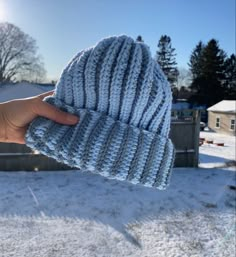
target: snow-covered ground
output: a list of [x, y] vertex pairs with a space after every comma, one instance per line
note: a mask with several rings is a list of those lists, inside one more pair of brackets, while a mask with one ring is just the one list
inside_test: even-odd
[[165, 192], [113, 180], [108, 180], [97, 175], [72, 171], [48, 172], [0, 172], [0, 257], [6, 257], [10, 256], [17, 257], [114, 257], [124, 256], [143, 257], [222, 257], [235, 257], [235, 239], [236, 241], [235, 212], [236, 205], [235, 200], [235, 166], [227, 167], [228, 164], [232, 165], [235, 158], [235, 137], [223, 136], [207, 132], [201, 132], [201, 136], [224, 142], [224, 147], [207, 144], [200, 146], [200, 168], [178, 168], [174, 169], [170, 187]]
[[[209, 168], [220, 167], [224, 166], [225, 163], [230, 165], [231, 162], [236, 160], [236, 137], [232, 136], [227, 136], [220, 134], [209, 132], [205, 132], [205, 131], [200, 133], [200, 138], [204, 138], [207, 140], [212, 140], [214, 144], [208, 144], [206, 143], [201, 146], [199, 150], [200, 154], [199, 158], [200, 162], [199, 167]], [[215, 145], [218, 143], [224, 143], [224, 146], [222, 147]]]

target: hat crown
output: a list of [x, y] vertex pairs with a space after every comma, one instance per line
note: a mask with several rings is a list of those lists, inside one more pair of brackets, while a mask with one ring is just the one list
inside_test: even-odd
[[55, 96], [69, 105], [78, 108], [84, 108], [104, 113], [114, 119], [130, 125], [150, 131], [155, 132], [167, 137], [169, 132], [170, 122], [170, 112], [172, 96], [169, 84], [166, 79], [157, 62], [151, 56], [149, 48], [143, 43], [134, 41], [131, 37], [124, 36], [105, 38], [96, 45], [77, 54], [67, 66], [64, 70], [57, 85]]

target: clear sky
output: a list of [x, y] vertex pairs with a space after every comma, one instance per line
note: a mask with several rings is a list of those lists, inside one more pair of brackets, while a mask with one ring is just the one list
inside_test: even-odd
[[206, 43], [212, 38], [218, 39], [221, 48], [225, 50], [228, 55], [235, 53], [235, 0], [0, 0], [0, 21], [6, 21], [11, 22], [20, 27], [22, 30], [36, 39], [39, 51], [43, 58], [49, 79], [57, 79], [65, 66], [68, 62], [79, 50], [92, 46], [102, 38], [112, 35], [126, 34], [134, 38], [141, 34], [146, 44], [150, 46], [153, 57], [157, 49], [157, 44], [161, 35], [165, 34], [171, 37], [172, 41], [172, 45], [176, 48], [178, 66], [188, 68], [187, 64], [192, 50], [200, 40]]

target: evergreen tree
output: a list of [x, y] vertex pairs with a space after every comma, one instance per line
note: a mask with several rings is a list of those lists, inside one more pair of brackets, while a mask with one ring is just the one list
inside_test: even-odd
[[140, 42], [144, 42], [144, 41], [141, 35], [138, 35], [136, 39], [136, 41]]
[[202, 42], [203, 41], [200, 41], [195, 48], [192, 53], [190, 58], [190, 62], [188, 64], [190, 68], [190, 70], [192, 74], [193, 79], [197, 78], [197, 77], [201, 76], [202, 66], [203, 50], [205, 46], [204, 45]]
[[218, 42], [214, 39], [211, 39], [205, 47], [201, 48], [203, 44], [198, 44], [192, 54], [190, 58], [190, 68], [192, 72], [193, 78], [192, 83], [190, 87], [193, 91], [193, 96], [191, 97], [191, 101], [200, 104], [204, 104], [210, 106], [224, 99], [224, 87], [223, 83], [225, 80], [225, 73], [224, 75], [225, 67], [225, 61], [226, 55], [223, 50], [219, 48]]
[[233, 54], [228, 58], [226, 59], [225, 64], [225, 84], [224, 82], [225, 90], [225, 98], [229, 100], [235, 100], [236, 94], [236, 58], [235, 54]]
[[179, 91], [177, 87], [172, 87], [172, 99], [173, 103], [177, 103], [176, 102], [179, 97]]
[[178, 72], [176, 59], [175, 56], [176, 56], [175, 52], [175, 48], [173, 48], [171, 43], [171, 39], [170, 37], [166, 35], [162, 35], [158, 43], [158, 50], [156, 53], [156, 59], [166, 76], [172, 87], [174, 87], [177, 81], [178, 76]]
[[224, 68], [226, 56], [225, 52], [221, 49], [219, 47], [218, 43], [215, 39], [211, 39], [208, 43], [206, 47], [204, 48], [203, 53], [203, 66], [204, 76], [206, 76], [206, 78], [213, 79], [218, 80], [216, 81], [221, 81], [225, 78], [224, 73]]

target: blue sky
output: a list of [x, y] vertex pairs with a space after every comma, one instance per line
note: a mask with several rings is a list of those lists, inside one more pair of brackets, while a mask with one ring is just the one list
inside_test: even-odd
[[176, 49], [178, 66], [188, 68], [187, 64], [192, 50], [201, 39], [205, 43], [212, 38], [218, 39], [221, 48], [225, 50], [228, 55], [235, 53], [235, 0], [115, 0], [7, 0], [0, 0], [0, 21], [6, 21], [11, 22], [18, 26], [24, 31], [36, 39], [39, 51], [43, 58], [49, 79], [57, 79], [65, 66], [72, 57], [80, 50], [93, 45], [102, 38], [111, 35], [127, 34], [135, 39], [139, 34], [143, 36], [145, 42], [150, 46], [153, 57], [157, 49], [157, 44], [161, 35], [166, 34], [170, 36], [172, 40], [172, 44]]

